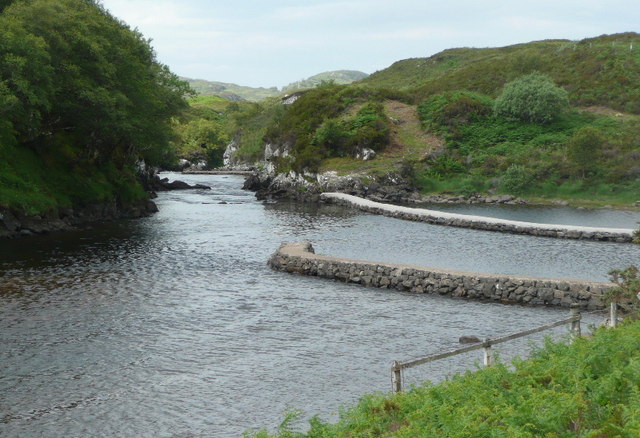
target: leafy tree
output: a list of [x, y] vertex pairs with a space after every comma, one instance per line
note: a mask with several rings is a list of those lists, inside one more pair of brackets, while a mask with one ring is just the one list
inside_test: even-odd
[[495, 101], [494, 111], [496, 115], [507, 119], [535, 123], [548, 123], [557, 118], [569, 105], [568, 94], [564, 89], [557, 87], [549, 77], [543, 74], [536, 72], [515, 80], [506, 84], [501, 94]]
[[177, 128], [180, 138], [178, 148], [180, 156], [189, 160], [202, 160], [206, 161], [209, 167], [220, 167], [223, 163], [223, 156], [226, 145], [230, 139], [222, 132], [222, 128], [215, 122], [201, 118], [197, 118]]
[[0, 41], [3, 47], [0, 63], [0, 79], [18, 100], [11, 113], [11, 120], [21, 141], [36, 147], [52, 147], [58, 137], [81, 144], [81, 158], [90, 162], [105, 163], [115, 159], [121, 166], [140, 156], [150, 160], [157, 159], [158, 152], [166, 148], [171, 135], [170, 118], [186, 106], [183, 97], [189, 88], [164, 66], [158, 63], [148, 41], [112, 16], [96, 2], [88, 0], [34, 0], [13, 3], [4, 9], [0, 17]]

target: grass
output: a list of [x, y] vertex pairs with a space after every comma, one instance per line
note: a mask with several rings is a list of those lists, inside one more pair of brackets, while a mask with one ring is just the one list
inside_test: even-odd
[[275, 436], [263, 431], [246, 435], [261, 438], [276, 436], [280, 438], [383, 437], [411, 438], [416, 437], [477, 438], [520, 437], [557, 437], [628, 438], [640, 436], [640, 322], [634, 320], [614, 329], [607, 328], [597, 329], [591, 339], [582, 338], [571, 344], [547, 340], [544, 346], [534, 351], [531, 358], [526, 360], [514, 360], [511, 366], [504, 364], [458, 375], [439, 384], [427, 382], [404, 393], [393, 395], [379, 393], [363, 397], [356, 406], [343, 410], [337, 424], [328, 424], [316, 418], [311, 422], [309, 432], [303, 433], [293, 431], [291, 414]]

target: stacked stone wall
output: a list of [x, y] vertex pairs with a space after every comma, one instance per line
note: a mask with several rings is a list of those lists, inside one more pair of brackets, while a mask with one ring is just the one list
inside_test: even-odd
[[628, 243], [632, 241], [633, 230], [629, 229], [604, 228], [577, 226], [532, 223], [520, 221], [514, 221], [469, 215], [450, 213], [418, 208], [412, 208], [380, 203], [353, 196], [340, 193], [322, 193], [321, 198], [324, 202], [347, 206], [371, 213], [406, 220], [425, 222], [431, 224], [519, 234], [547, 237], [584, 240], [606, 241], [621, 243]]
[[359, 261], [316, 255], [311, 244], [307, 242], [283, 243], [270, 259], [268, 263], [271, 268], [281, 271], [325, 278], [372, 287], [419, 293], [427, 293], [464, 298], [533, 305], [543, 305], [569, 307], [574, 304], [584, 309], [593, 310], [604, 308], [603, 295], [614, 284], [600, 282], [522, 277], [461, 272], [422, 267]]

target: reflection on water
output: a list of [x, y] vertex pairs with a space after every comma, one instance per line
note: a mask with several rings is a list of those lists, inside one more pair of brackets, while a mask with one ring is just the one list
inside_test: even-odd
[[[566, 310], [518, 307], [372, 289], [274, 272], [266, 268], [266, 260], [283, 240], [311, 239], [319, 252], [363, 259], [395, 261], [481, 271], [602, 279], [609, 267], [626, 265], [640, 256], [635, 246], [565, 241], [446, 228], [373, 216], [333, 206], [258, 203], [252, 193], [241, 191], [242, 178], [233, 176], [184, 176], [185, 180], [213, 185], [212, 190], [163, 193], [158, 200], [161, 212], [147, 219], [99, 224], [88, 230], [0, 242], [0, 435], [11, 437], [122, 436], [194, 436], [237, 437], [247, 428], [276, 425], [286, 407], [299, 407], [332, 420], [340, 405], [353, 403], [364, 393], [388, 390], [390, 362], [455, 347], [459, 335], [496, 336], [566, 317]], [[473, 359], [433, 365], [415, 372], [414, 380], [441, 378], [452, 371], [472, 365]], [[529, 347], [504, 345], [504, 356]]]

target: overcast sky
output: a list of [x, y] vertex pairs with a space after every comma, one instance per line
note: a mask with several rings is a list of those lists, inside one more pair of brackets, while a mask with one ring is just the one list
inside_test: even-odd
[[627, 31], [640, 32], [640, 7], [636, 0], [437, 0], [102, 0], [103, 5], [115, 15], [150, 38], [160, 61], [182, 76], [254, 86], [279, 87], [324, 71], [347, 69], [370, 73], [385, 68], [398, 60], [414, 57], [427, 57], [447, 48], [460, 47], [495, 47], [544, 39], [577, 39]]

